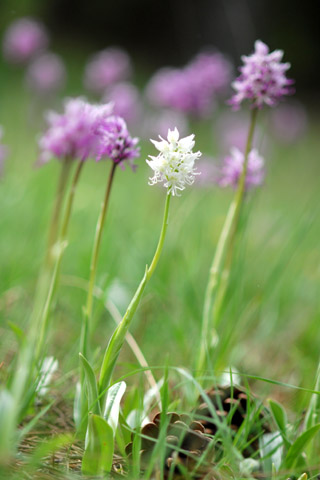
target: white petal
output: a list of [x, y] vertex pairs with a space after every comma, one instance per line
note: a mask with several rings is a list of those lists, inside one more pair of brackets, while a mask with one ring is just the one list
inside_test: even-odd
[[179, 138], [179, 132], [176, 126], [175, 129], [173, 131], [169, 129], [167, 138], [169, 143], [178, 142]]
[[184, 138], [179, 141], [179, 145], [182, 149], [187, 150], [192, 150], [193, 146], [194, 148], [195, 143], [193, 139], [194, 139], [194, 134], [191, 134], [191, 135]]
[[162, 152], [167, 149], [168, 149], [168, 143], [164, 140], [161, 141], [161, 142], [150, 139], [151, 142], [153, 143], [157, 150], [160, 150], [158, 151]]

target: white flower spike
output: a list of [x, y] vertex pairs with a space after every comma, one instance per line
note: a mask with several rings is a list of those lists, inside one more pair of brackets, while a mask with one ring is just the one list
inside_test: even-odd
[[159, 182], [163, 182], [168, 194], [179, 196], [179, 191], [184, 190], [186, 185], [191, 185], [194, 181], [194, 177], [200, 173], [195, 171], [194, 163], [201, 155], [201, 151], [195, 152], [191, 152], [195, 144], [193, 134], [179, 140], [179, 132], [177, 128], [173, 130], [168, 129], [167, 141], [160, 136], [161, 141], [150, 140], [160, 153], [157, 157], [149, 155], [151, 160], [146, 160], [148, 164], [154, 172], [154, 176], [149, 179], [149, 184], [153, 185]]

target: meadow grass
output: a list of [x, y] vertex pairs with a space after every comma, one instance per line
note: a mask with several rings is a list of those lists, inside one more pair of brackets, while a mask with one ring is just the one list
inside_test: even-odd
[[[262, 398], [271, 397], [282, 402], [293, 422], [300, 418], [308, 403], [311, 394], [303, 389], [313, 390], [319, 357], [319, 298], [320, 254], [319, 247], [320, 223], [318, 194], [319, 162], [319, 119], [313, 116], [307, 134], [295, 144], [283, 146], [271, 140], [267, 160], [267, 175], [265, 185], [247, 199], [237, 243], [232, 272], [219, 326], [220, 343], [214, 353], [214, 370], [206, 372], [212, 383], [232, 365]], [[168, 367], [172, 384], [171, 401], [181, 412], [195, 395], [184, 388], [185, 398], [176, 399], [174, 384], [185, 383], [172, 369], [178, 367], [192, 371], [199, 348], [202, 308], [210, 264], [233, 192], [220, 190], [214, 185], [200, 189], [196, 183], [181, 198], [172, 200], [167, 238], [157, 274], [148, 285], [131, 330], [157, 379], [161, 378]], [[4, 364], [0, 371], [0, 378], [4, 381], [18, 347], [16, 338], [9, 326], [10, 322], [27, 332], [38, 273], [44, 256], [50, 216], [58, 173], [56, 160], [40, 168], [34, 168], [37, 155], [35, 136], [40, 128], [30, 118], [30, 100], [22, 91], [17, 77], [5, 71], [6, 80], [1, 86], [1, 123], [5, 128], [5, 143], [10, 146], [10, 155], [5, 166], [5, 175], [0, 184], [0, 241], [1, 263], [0, 292], [0, 359]], [[97, 366], [115, 325], [103, 303], [108, 299], [114, 303], [122, 315], [144, 272], [144, 267], [154, 253], [163, 207], [163, 188], [149, 188], [147, 180], [150, 173], [144, 160], [150, 152], [150, 143], [143, 138], [138, 170], [134, 175], [129, 168], [117, 173], [109, 209], [108, 223], [103, 235], [96, 281], [102, 292], [102, 300], [96, 299], [94, 306], [92, 339], [93, 363]], [[53, 391], [62, 389], [67, 399], [73, 399], [74, 382], [70, 382], [77, 374], [82, 308], [86, 297], [85, 286], [88, 278], [93, 236], [110, 165], [109, 161], [91, 162], [86, 165], [76, 196], [69, 234], [69, 245], [63, 258], [59, 288], [48, 343], [48, 354], [59, 358], [59, 373]], [[131, 396], [143, 375], [132, 352], [127, 346], [121, 354], [115, 377], [138, 371], [127, 379]], [[193, 128], [199, 149], [206, 154], [217, 154], [217, 140], [208, 125], [194, 123]], [[266, 382], [263, 378], [276, 381], [280, 384]], [[302, 388], [284, 387], [282, 383]], [[140, 403], [139, 394], [133, 404]]]

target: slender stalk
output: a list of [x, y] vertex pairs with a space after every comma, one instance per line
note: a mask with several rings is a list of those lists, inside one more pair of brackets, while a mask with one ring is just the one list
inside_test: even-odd
[[85, 357], [87, 356], [89, 331], [93, 304], [95, 281], [99, 254], [103, 230], [112, 186], [117, 164], [113, 162], [110, 172], [106, 190], [104, 200], [101, 206], [101, 209], [96, 228], [94, 243], [92, 253], [90, 268], [90, 272], [87, 297], [82, 326], [80, 345], [80, 351]]
[[79, 161], [73, 179], [67, 200], [66, 209], [62, 224], [62, 226], [58, 241], [56, 245], [57, 249], [54, 253], [56, 260], [47, 296], [42, 313], [37, 324], [37, 330], [40, 329], [40, 333], [38, 339], [36, 351], [36, 358], [38, 361], [41, 356], [44, 343], [47, 332], [50, 313], [53, 300], [57, 285], [63, 254], [67, 246], [66, 238], [71, 215], [74, 198], [76, 189], [84, 163], [83, 161]]
[[[157, 383], [154, 377], [145, 357], [133, 335], [128, 331], [125, 339], [128, 345], [135, 356], [140, 366], [144, 368], [144, 374], [149, 385], [156, 393], [155, 393], [159, 407], [161, 408], [161, 400]], [[109, 300], [106, 302], [105, 307], [107, 308], [115, 322], [118, 324], [121, 322], [122, 318], [115, 304]]]
[[147, 270], [147, 279], [148, 281], [151, 277], [158, 263], [163, 247], [168, 225], [168, 219], [169, 211], [171, 196], [169, 193], [166, 198], [166, 200], [163, 218], [162, 226], [157, 248], [150, 266]]
[[43, 299], [46, 294], [50, 284], [51, 277], [54, 258], [53, 255], [53, 248], [58, 236], [58, 232], [62, 210], [62, 206], [68, 181], [70, 174], [71, 167], [73, 162], [70, 158], [66, 157], [62, 162], [59, 176], [57, 186], [53, 209], [49, 229], [48, 240], [44, 263], [43, 263], [37, 282], [31, 318], [36, 320], [39, 316], [43, 307]]
[[[153, 376], [151, 368], [148, 371], [149, 365], [143, 353], [133, 335], [129, 332], [127, 332], [125, 340], [136, 358], [140, 366], [144, 368], [144, 374], [150, 387], [157, 390], [157, 383], [155, 377]], [[104, 305], [117, 325], [122, 321], [122, 316], [116, 305], [110, 300], [105, 301], [104, 291], [99, 287], [95, 285], [93, 295], [97, 300], [105, 302]], [[81, 278], [67, 275], [63, 275], [62, 281], [65, 286], [73, 287], [88, 291], [87, 281]], [[156, 393], [157, 400], [160, 406], [161, 400], [159, 394], [159, 392]]]
[[51, 251], [53, 246], [57, 239], [60, 219], [62, 209], [62, 205], [67, 184], [72, 163], [72, 161], [67, 157], [62, 163], [59, 176], [57, 188], [51, 220], [49, 230], [47, 249], [45, 261], [45, 266], [49, 267], [53, 260]]
[[133, 317], [137, 309], [146, 285], [150, 279], [158, 263], [163, 246], [168, 224], [168, 218], [171, 195], [167, 195], [166, 200], [163, 219], [162, 226], [158, 243], [153, 259], [149, 267], [147, 266], [143, 277], [132, 299], [122, 320], [115, 330], [110, 340], [104, 356], [103, 362], [101, 367], [99, 383], [99, 391], [101, 395], [101, 402], [103, 403], [105, 396], [104, 392], [109, 386], [115, 365], [119, 355]]
[[66, 239], [68, 228], [72, 210], [75, 193], [78, 182], [85, 162], [83, 161], [79, 161], [75, 172], [69, 193], [67, 201], [66, 209], [64, 217], [62, 224], [60, 238], [63, 242]]
[[[42, 298], [48, 285], [49, 265], [52, 247], [56, 239], [62, 203], [67, 183], [68, 176], [72, 162], [67, 161], [63, 164], [58, 182], [55, 204], [50, 229], [48, 249], [45, 266], [39, 278], [33, 310], [31, 316], [31, 323], [27, 338], [21, 348], [12, 380], [12, 384], [10, 389], [11, 399], [10, 409], [6, 412], [6, 422], [4, 426], [7, 430], [4, 434], [7, 438], [7, 445], [12, 444], [19, 418], [23, 409], [27, 403], [26, 398], [32, 398], [35, 390], [36, 385], [33, 368], [36, 361], [40, 359], [47, 326], [49, 312], [53, 294], [53, 286], [56, 280], [58, 269], [56, 264], [53, 274], [47, 298], [42, 315], [40, 315], [42, 308]], [[66, 233], [71, 211], [72, 202], [76, 185], [79, 177], [83, 162], [79, 165], [75, 176], [69, 196], [69, 206], [64, 223], [63, 236], [61, 235], [60, 239], [65, 238]], [[62, 252], [62, 248], [57, 258], [56, 263], [61, 262]], [[38, 334], [40, 328], [40, 337], [38, 342]]]
[[211, 317], [212, 307], [214, 303], [217, 289], [221, 276], [224, 260], [229, 247], [233, 248], [234, 240], [238, 225], [241, 208], [245, 190], [245, 186], [248, 164], [248, 155], [251, 150], [254, 131], [256, 123], [257, 113], [257, 109], [251, 110], [251, 118], [246, 145], [244, 157], [244, 163], [237, 190], [228, 212], [221, 234], [219, 238], [217, 247], [209, 273], [209, 278], [205, 294], [202, 322], [200, 350], [198, 358], [197, 367], [198, 376], [202, 374], [206, 364], [207, 353], [210, 348], [210, 343], [217, 338], [216, 330], [211, 328]]

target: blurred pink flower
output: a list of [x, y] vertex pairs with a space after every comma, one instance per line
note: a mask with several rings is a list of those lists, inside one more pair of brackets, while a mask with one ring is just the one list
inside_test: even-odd
[[149, 82], [146, 88], [146, 94], [150, 104], [156, 107], [170, 108], [181, 111], [188, 111], [190, 99], [186, 98], [184, 93], [187, 89], [186, 79], [182, 70], [170, 68], [162, 68], [155, 73]]
[[209, 52], [200, 53], [190, 62], [186, 69], [193, 73], [195, 83], [198, 79], [199, 84], [199, 88], [206, 89], [209, 95], [213, 94], [224, 93], [228, 88], [231, 80], [232, 66], [229, 60], [222, 54], [218, 52]]
[[73, 98], [65, 101], [64, 108], [62, 115], [52, 111], [48, 113], [46, 118], [48, 125], [46, 132], [39, 138], [39, 147], [40, 151], [39, 160], [40, 164], [47, 163], [52, 157], [56, 157], [62, 160], [71, 159], [85, 160], [91, 156], [96, 158], [100, 152], [99, 147], [100, 136], [97, 133], [102, 121], [111, 115], [112, 107], [110, 104], [100, 105], [93, 105], [80, 98]]
[[141, 116], [142, 111], [142, 107], [140, 95], [139, 90], [132, 84], [128, 82], [122, 82], [110, 87], [106, 92], [103, 98], [103, 102], [113, 102], [114, 107], [113, 110], [115, 114], [120, 116], [124, 118], [126, 122], [131, 123], [138, 121]]
[[84, 83], [86, 88], [96, 93], [102, 94], [105, 92], [106, 88], [115, 83], [125, 80], [130, 76], [132, 68], [129, 56], [126, 52], [119, 48], [108, 48], [94, 55], [89, 61], [85, 70]]
[[37, 54], [47, 48], [49, 40], [47, 32], [44, 26], [34, 19], [26, 17], [17, 20], [12, 23], [4, 34], [3, 49], [4, 55], [7, 60], [13, 63], [26, 63]]
[[58, 91], [63, 87], [66, 79], [66, 69], [60, 57], [53, 53], [46, 53], [36, 58], [29, 66], [26, 73], [26, 83], [29, 89], [41, 95]]
[[152, 105], [158, 107], [170, 108], [185, 113], [201, 117], [209, 117], [214, 107], [215, 96], [226, 88], [230, 80], [231, 70], [231, 66], [221, 53], [201, 53], [185, 67], [181, 69], [167, 68], [160, 69], [151, 79], [146, 89], [147, 98]]
[[[231, 186], [236, 189], [243, 170], [244, 158], [244, 154], [237, 148], [233, 147], [230, 151], [230, 155], [226, 156], [224, 159], [220, 177], [217, 183], [222, 187]], [[248, 158], [247, 171], [245, 186], [246, 190], [259, 186], [263, 183], [265, 174], [264, 169], [264, 159], [261, 157], [256, 149], [252, 149], [249, 154]]]

